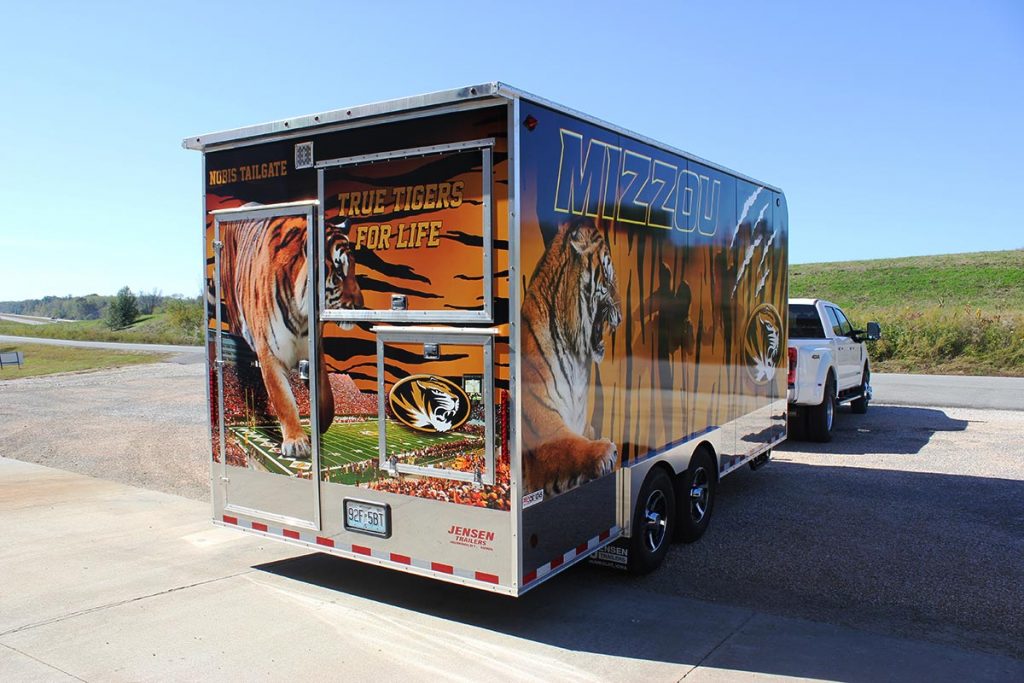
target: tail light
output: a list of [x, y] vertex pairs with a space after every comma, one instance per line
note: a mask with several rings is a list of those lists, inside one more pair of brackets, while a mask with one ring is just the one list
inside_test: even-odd
[[795, 384], [797, 364], [797, 349], [793, 347], [788, 347], [788, 354], [789, 365], [788, 374], [788, 384]]

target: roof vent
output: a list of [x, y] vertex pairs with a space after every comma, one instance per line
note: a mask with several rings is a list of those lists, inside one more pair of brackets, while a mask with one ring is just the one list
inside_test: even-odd
[[313, 147], [313, 141], [296, 144], [295, 149], [295, 155], [294, 168], [301, 169], [310, 168], [314, 166]]

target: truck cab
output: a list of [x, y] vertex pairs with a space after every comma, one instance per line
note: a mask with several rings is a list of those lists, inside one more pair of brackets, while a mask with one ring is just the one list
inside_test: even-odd
[[806, 436], [815, 441], [824, 442], [830, 441], [836, 405], [849, 402], [854, 413], [864, 414], [872, 397], [870, 381], [870, 363], [865, 341], [880, 339], [880, 327], [873, 321], [863, 330], [855, 328], [838, 305], [822, 299], [801, 298], [789, 300], [789, 331], [788, 352], [789, 360], [788, 393], [790, 431], [797, 437]]

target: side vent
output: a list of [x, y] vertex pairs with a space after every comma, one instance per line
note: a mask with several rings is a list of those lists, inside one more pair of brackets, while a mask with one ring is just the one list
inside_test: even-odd
[[313, 147], [313, 141], [296, 144], [295, 151], [294, 168], [299, 169], [311, 168], [314, 166]]

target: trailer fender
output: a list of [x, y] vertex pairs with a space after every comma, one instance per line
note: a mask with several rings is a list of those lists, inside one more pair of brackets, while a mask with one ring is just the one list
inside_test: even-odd
[[820, 355], [820, 359], [817, 368], [816, 376], [811, 395], [805, 397], [801, 396], [801, 404], [817, 405], [822, 402], [824, 394], [824, 389], [827, 378], [830, 371], [838, 378], [835, 368], [834, 359], [831, 350], [825, 349], [816, 349], [814, 352]]

